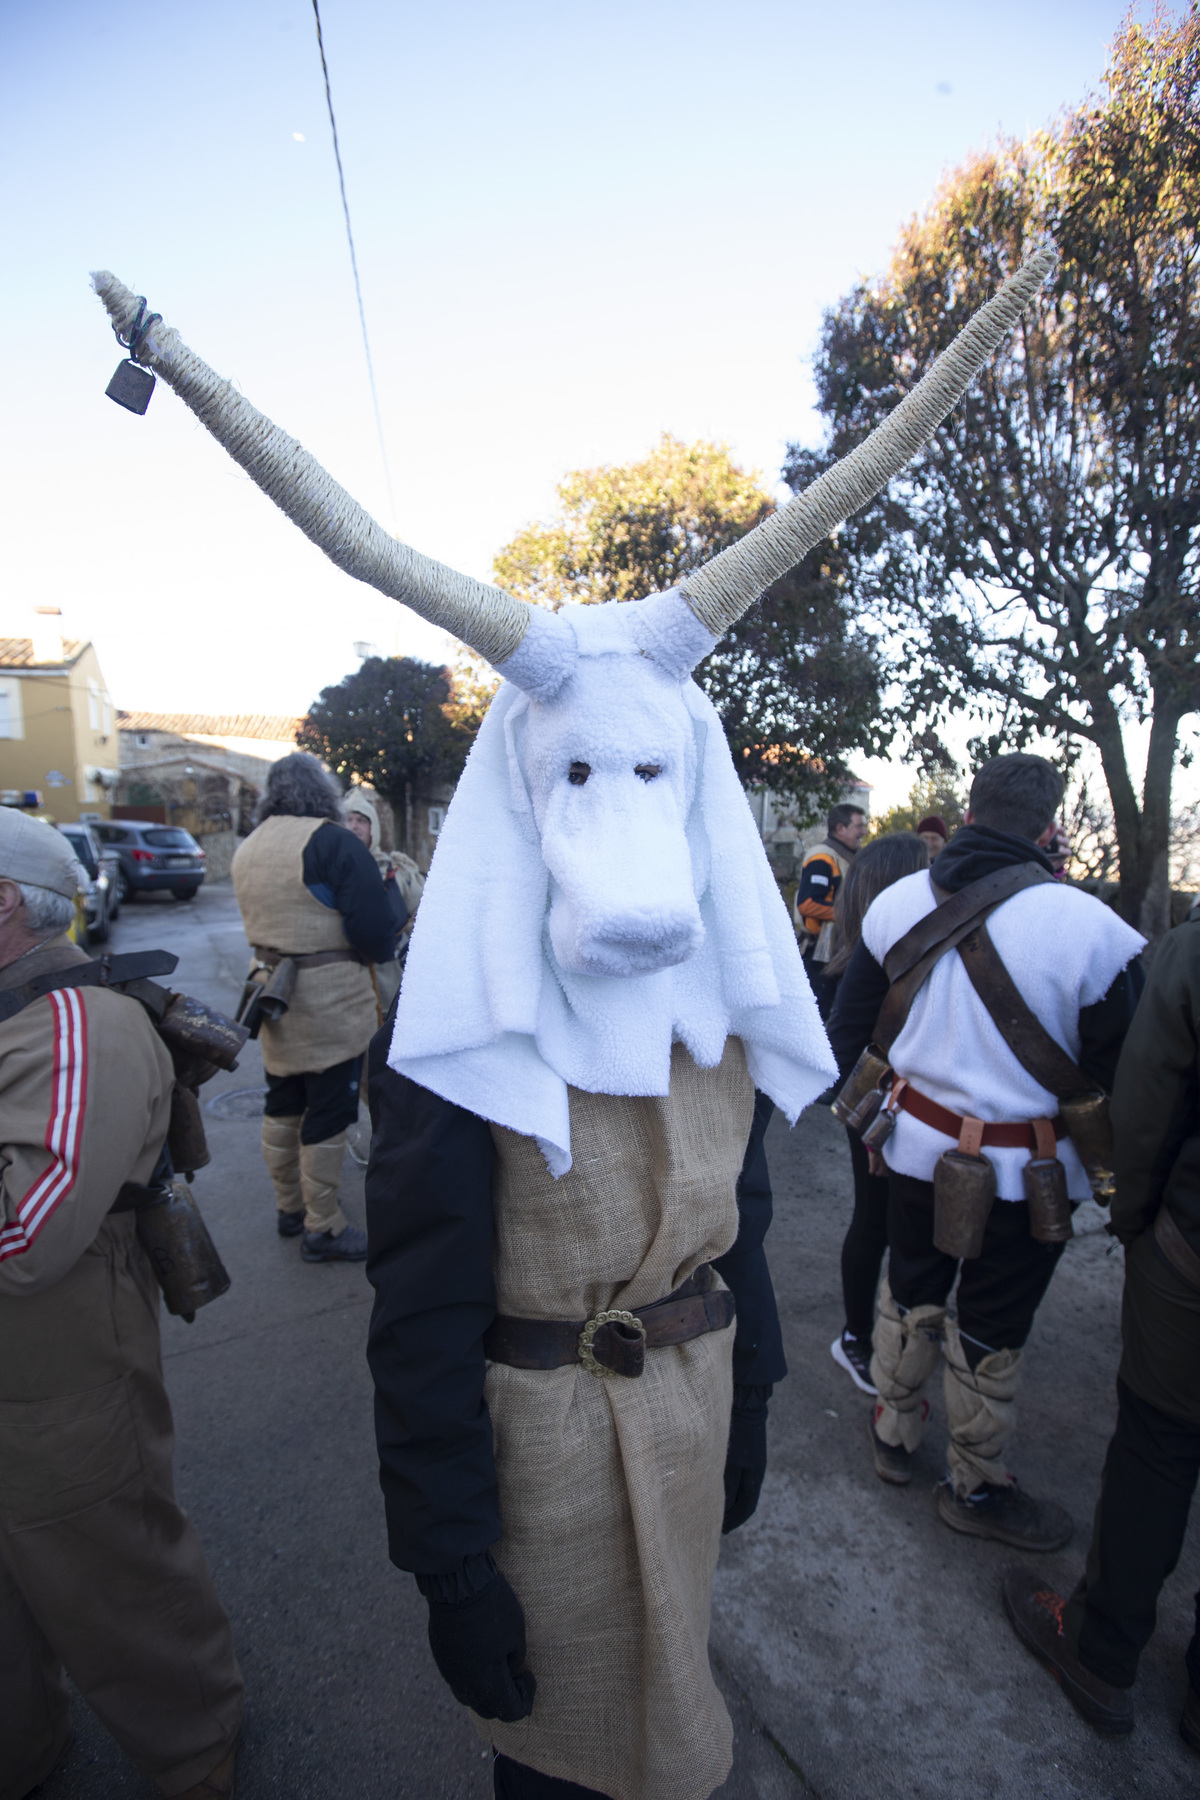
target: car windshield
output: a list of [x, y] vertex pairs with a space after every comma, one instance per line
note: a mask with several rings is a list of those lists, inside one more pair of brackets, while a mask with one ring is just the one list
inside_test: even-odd
[[83, 834], [69, 831], [63, 834], [68, 839], [77, 858], [87, 870], [94, 879], [98, 872], [97, 864], [87, 837]]
[[146, 829], [142, 834], [145, 844], [156, 849], [172, 849], [195, 850], [196, 846], [194, 840], [188, 832], [179, 828]]

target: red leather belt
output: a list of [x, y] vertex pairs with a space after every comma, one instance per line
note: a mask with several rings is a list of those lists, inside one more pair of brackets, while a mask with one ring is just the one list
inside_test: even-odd
[[[965, 1123], [964, 1117], [943, 1106], [906, 1084], [899, 1097], [898, 1107], [908, 1111], [916, 1118], [948, 1137], [959, 1140]], [[984, 1122], [980, 1142], [985, 1146], [1020, 1148], [1036, 1152], [1037, 1142], [1034, 1121]], [[1066, 1136], [1066, 1129], [1060, 1116], [1048, 1121], [1038, 1121], [1052, 1128], [1056, 1140]]]

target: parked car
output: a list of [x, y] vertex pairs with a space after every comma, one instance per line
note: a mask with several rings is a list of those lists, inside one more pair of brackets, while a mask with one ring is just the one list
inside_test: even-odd
[[118, 876], [94, 835], [93, 828], [83, 823], [59, 824], [58, 829], [67, 838], [82, 868], [85, 886], [82, 898], [88, 942], [105, 943], [110, 935], [111, 922], [119, 908]]
[[193, 899], [204, 879], [205, 853], [186, 829], [151, 821], [104, 821], [92, 827], [102, 844], [115, 851], [120, 863], [121, 898], [132, 901], [141, 893], [167, 889], [179, 901]]

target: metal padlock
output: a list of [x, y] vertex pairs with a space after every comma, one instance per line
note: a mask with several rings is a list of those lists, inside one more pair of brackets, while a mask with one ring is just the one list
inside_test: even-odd
[[156, 377], [131, 359], [125, 359], [118, 366], [105, 391], [107, 396], [135, 414], [144, 415], [156, 384]]

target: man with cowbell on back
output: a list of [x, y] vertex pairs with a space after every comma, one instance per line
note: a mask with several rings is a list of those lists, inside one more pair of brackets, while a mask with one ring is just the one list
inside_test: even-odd
[[262, 1133], [263, 1154], [275, 1188], [278, 1232], [282, 1237], [304, 1236], [300, 1254], [309, 1262], [363, 1261], [367, 1250], [365, 1231], [350, 1225], [339, 1204], [338, 1191], [347, 1130], [357, 1117], [361, 1060], [381, 1017], [369, 966], [393, 958], [397, 932], [383, 883], [369, 850], [341, 824], [341, 793], [314, 757], [297, 751], [271, 766], [256, 828], [238, 849], [230, 872], [253, 958], [249, 980], [263, 989], [262, 1007], [277, 993], [278, 1016], [266, 1013], [258, 1027], [267, 1086]]
[[173, 1420], [161, 1373], [158, 1284], [125, 1200], [130, 1184], [149, 1184], [160, 1161], [171, 1109], [172, 1061], [138, 1001], [103, 985], [76, 985], [78, 967], [96, 968], [66, 935], [73, 913], [78, 867], [68, 842], [48, 825], [0, 807], [0, 1800], [21, 1800], [53, 1771], [70, 1738], [65, 1671], [136, 1767], [173, 1800], [228, 1800], [244, 1694], [226, 1615], [218, 1601], [197, 1535], [173, 1495]]

